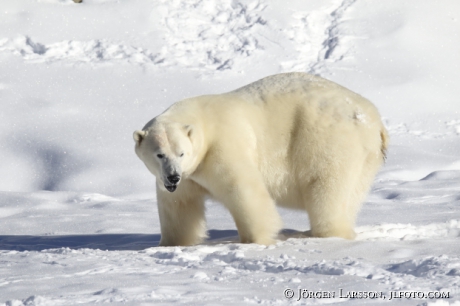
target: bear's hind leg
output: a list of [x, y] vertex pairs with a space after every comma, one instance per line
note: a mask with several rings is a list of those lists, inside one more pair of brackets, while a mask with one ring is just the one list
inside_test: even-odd
[[341, 180], [340, 183], [338, 178], [334, 177], [326, 180], [319, 179], [314, 182], [305, 196], [306, 209], [308, 213], [311, 227], [309, 234], [313, 237], [339, 237], [347, 239], [354, 239], [356, 235], [354, 231], [355, 220], [359, 209], [361, 197], [356, 197], [355, 194], [356, 187], [353, 181], [347, 180]]
[[183, 246], [194, 245], [202, 242], [206, 237], [205, 207], [204, 203], [205, 199], [205, 194], [201, 187], [192, 181], [183, 180], [178, 186], [175, 192], [171, 193], [162, 189], [157, 186], [157, 194], [158, 206], [161, 228], [161, 235], [160, 246]]
[[318, 237], [329, 237], [333, 236], [349, 239], [354, 239], [356, 235], [354, 231], [356, 218], [365, 197], [382, 162], [382, 157], [379, 150], [365, 153], [355, 150], [341, 160], [329, 161], [327, 170], [326, 168], [320, 169], [317, 179], [312, 182], [306, 190], [303, 196], [306, 209], [309, 215], [311, 227], [311, 236]]

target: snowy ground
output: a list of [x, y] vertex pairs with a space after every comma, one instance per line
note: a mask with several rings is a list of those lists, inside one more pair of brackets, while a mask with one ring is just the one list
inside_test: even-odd
[[[270, 305], [339, 303], [343, 304], [460, 305], [460, 85], [460, 1], [390, 0], [381, 1], [343, 0], [279, 1], [199, 0], [86, 0], [80, 5], [68, 0], [0, 1], [0, 303], [7, 305], [64, 305], [107, 302], [135, 305], [187, 304], [204, 305], [266, 304]], [[358, 220], [357, 240], [297, 238], [309, 228], [306, 215], [280, 209], [285, 225], [278, 244], [269, 247], [237, 244], [237, 231], [228, 213], [218, 203], [208, 203], [207, 215], [210, 238], [205, 244], [193, 247], [157, 248], [160, 230], [155, 202], [154, 180], [134, 154], [131, 133], [179, 99], [196, 95], [229, 91], [267, 75], [289, 71], [304, 71], [319, 74], [366, 96], [378, 106], [391, 135], [388, 163], [380, 172]], [[347, 293], [368, 291], [375, 299], [350, 298]], [[308, 296], [324, 290], [323, 299]], [[404, 294], [417, 295], [422, 298], [405, 299]], [[431, 295], [444, 295], [450, 298], [433, 299]], [[284, 297], [293, 289], [292, 300]]]

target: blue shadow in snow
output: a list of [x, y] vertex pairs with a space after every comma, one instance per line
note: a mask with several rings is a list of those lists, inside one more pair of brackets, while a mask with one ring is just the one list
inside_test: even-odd
[[[152, 247], [158, 246], [161, 236], [160, 234], [95, 234], [93, 235], [70, 235], [48, 236], [18, 235], [0, 235], [0, 250], [31, 251], [39, 251], [47, 249], [61, 248], [80, 249], [86, 248], [115, 251], [116, 250], [141, 250]], [[208, 240], [211, 244], [230, 242], [237, 242], [238, 234], [236, 230], [208, 230], [209, 237]]]
[[140, 250], [158, 245], [161, 236], [158, 234], [95, 234], [93, 235], [70, 235], [48, 236], [16, 235], [0, 236], [0, 250], [33, 251], [39, 251], [47, 249], [60, 248], [81, 249], [85, 248], [107, 250]]
[[[29, 251], [41, 251], [47, 249], [65, 248], [76, 249], [96, 249], [114, 251], [119, 251], [130, 250], [135, 251], [158, 246], [161, 236], [160, 234], [95, 234], [93, 235], [69, 235], [47, 236], [19, 235], [0, 235], [0, 250]], [[202, 244], [209, 245], [232, 243], [239, 243], [238, 231], [234, 230], [217, 230], [213, 229], [208, 231], [208, 239]], [[278, 235], [278, 239], [283, 240], [291, 238], [309, 238], [309, 232], [302, 232], [291, 229], [282, 229]]]

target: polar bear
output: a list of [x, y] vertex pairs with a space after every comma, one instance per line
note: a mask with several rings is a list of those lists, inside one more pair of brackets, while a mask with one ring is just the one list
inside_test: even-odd
[[143, 129], [134, 132], [135, 152], [155, 178], [161, 233], [160, 246], [191, 245], [200, 243], [206, 236], [204, 199], [211, 198], [220, 202], [229, 210], [235, 222], [242, 243], [273, 244], [282, 224], [275, 205], [306, 211], [310, 221], [310, 236], [355, 238], [354, 227], [357, 214], [376, 173], [384, 160], [388, 142], [387, 132], [374, 105], [360, 95], [323, 78], [303, 73], [286, 73], [267, 77], [236, 90], [224, 94], [200, 96], [180, 101], [146, 124]]

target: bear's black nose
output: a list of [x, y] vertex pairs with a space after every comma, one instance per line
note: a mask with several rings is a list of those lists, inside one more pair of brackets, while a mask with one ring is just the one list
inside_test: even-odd
[[167, 178], [169, 182], [175, 185], [176, 184], [180, 181], [180, 176], [178, 175], [170, 175], [172, 176], [168, 176]]

